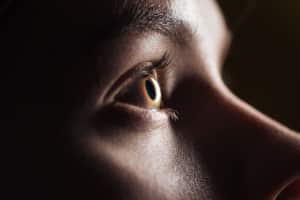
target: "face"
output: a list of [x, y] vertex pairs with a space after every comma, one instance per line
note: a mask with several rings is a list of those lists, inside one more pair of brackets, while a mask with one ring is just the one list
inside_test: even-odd
[[178, 0], [160, 1], [156, 0], [98, 1], [91, 0], [79, 1], [64, 0], [42, 3], [33, 1], [24, 6], [29, 12], [20, 11], [19, 25], [26, 22], [27, 27], [22, 29], [24, 50], [21, 54], [26, 58], [23, 63], [37, 67], [42, 63], [49, 79], [39, 81], [44, 84], [44, 90], [56, 104], [47, 103], [44, 108], [52, 111], [52, 115], [43, 121], [42, 131], [44, 139], [39, 141], [39, 159], [34, 160], [39, 179], [46, 183], [40, 188], [48, 194], [83, 199], [173, 199], [275, 199], [281, 192], [282, 200], [284, 195], [293, 195], [292, 188], [298, 187], [296, 179], [300, 172], [300, 137], [293, 131], [274, 121], [245, 103], [228, 90], [222, 80], [222, 65], [231, 37], [217, 4], [211, 0]]

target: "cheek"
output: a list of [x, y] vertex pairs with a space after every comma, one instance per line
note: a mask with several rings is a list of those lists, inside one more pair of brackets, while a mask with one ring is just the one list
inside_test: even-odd
[[[106, 162], [109, 162], [111, 165], [126, 171], [130, 174], [134, 174], [139, 179], [145, 181], [149, 181], [148, 178], [155, 175], [154, 171], [164, 169], [170, 168], [176, 154], [177, 143], [169, 128], [163, 128], [160, 130], [154, 130], [142, 132], [134, 132], [120, 131], [120, 133], [112, 133], [115, 135], [119, 135], [112, 138], [106, 137], [102, 137], [97, 133], [91, 133], [86, 139], [86, 144], [82, 147], [89, 149], [87, 153], [96, 155], [95, 160], [98, 157], [105, 158]], [[156, 169], [152, 168], [154, 165]]]
[[[112, 178], [109, 183], [113, 189], [117, 184], [122, 188], [114, 190], [117, 192], [124, 190], [134, 198], [139, 199], [142, 197], [145, 199], [159, 199], [166, 196], [166, 199], [176, 199], [185, 193], [185, 196], [192, 194], [195, 195], [200, 195], [203, 182], [200, 177], [199, 165], [188, 146], [184, 144], [177, 136], [168, 124], [164, 124], [162, 127], [145, 131], [140, 131], [118, 130], [111, 128], [109, 133], [102, 134], [100, 131], [91, 131], [80, 138], [80, 142], [79, 147], [87, 159], [89, 164], [95, 171], [99, 180]], [[114, 137], [109, 137], [110, 133]]]

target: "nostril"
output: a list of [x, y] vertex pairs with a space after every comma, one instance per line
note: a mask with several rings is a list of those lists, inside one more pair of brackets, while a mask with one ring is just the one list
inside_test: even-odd
[[286, 187], [285, 188], [279, 195], [277, 198], [277, 200], [300, 200], [300, 178], [297, 179], [291, 183]]

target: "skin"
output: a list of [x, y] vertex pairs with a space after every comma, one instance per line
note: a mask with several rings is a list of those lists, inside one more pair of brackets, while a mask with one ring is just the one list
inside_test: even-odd
[[[140, 31], [131, 30], [108, 38], [104, 33], [116, 15], [116, 9], [111, 1], [97, 1], [93, 0], [79, 1], [61, 0], [46, 3], [31, 1], [18, 8], [16, 17], [12, 19], [12, 26], [7, 26], [7, 37], [4, 43], [12, 49], [19, 49], [13, 54], [8, 54], [8, 58], [16, 59], [17, 65], [31, 78], [26, 80], [20, 90], [30, 88], [24, 96], [31, 97], [23, 108], [30, 109], [21, 122], [27, 125], [25, 142], [30, 145], [16, 147], [16, 155], [25, 150], [29, 156], [19, 174], [15, 175], [19, 181], [16, 187], [24, 191], [33, 198], [43, 196], [56, 198], [60, 197], [68, 199], [173, 199], [264, 199], [272, 200], [300, 175], [300, 138], [298, 134], [256, 110], [231, 93], [222, 81], [222, 64], [231, 39], [231, 35], [215, 2], [210, 0], [190, 0], [150, 1], [154, 4], [161, 4], [174, 17], [185, 24], [184, 33], [186, 37], [179, 44], [167, 35], [154, 30]], [[139, 63], [159, 59], [167, 50], [172, 56], [170, 78], [162, 81], [165, 89], [163, 93], [165, 106], [177, 110], [179, 120], [171, 120], [164, 111], [130, 103], [108, 102], [106, 95], [116, 81]], [[19, 75], [19, 84], [25, 79]], [[21, 35], [16, 38], [10, 35]], [[128, 5], [135, 2], [129, 0]]]

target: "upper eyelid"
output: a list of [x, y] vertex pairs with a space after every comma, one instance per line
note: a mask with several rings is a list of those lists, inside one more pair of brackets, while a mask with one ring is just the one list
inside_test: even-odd
[[154, 63], [154, 68], [155, 68], [159, 70], [165, 70], [166, 68], [166, 67], [170, 66], [170, 62], [171, 63], [173, 59], [172, 60], [171, 54], [170, 54], [167, 52], [165, 52], [163, 56], [158, 61]]
[[150, 74], [148, 73], [154, 70], [163, 70], [165, 71], [172, 61], [172, 59], [169, 53], [167, 52], [165, 52], [161, 58], [159, 60], [153, 61], [152, 62], [148, 61], [149, 65], [148, 66], [144, 65], [137, 66], [135, 69], [136, 69], [136, 75], [146, 73], [146, 75]]

